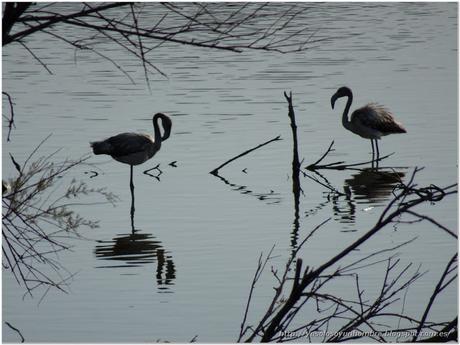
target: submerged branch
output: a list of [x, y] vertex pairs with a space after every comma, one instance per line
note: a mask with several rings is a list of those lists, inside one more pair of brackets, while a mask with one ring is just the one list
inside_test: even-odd
[[378, 158], [371, 160], [362, 162], [347, 164], [343, 161], [339, 161], [322, 165], [320, 164], [327, 156], [330, 152], [334, 151], [333, 146], [335, 141], [333, 140], [324, 154], [315, 162], [305, 167], [305, 169], [312, 171], [323, 169], [338, 170], [345, 170], [354, 167], [365, 165], [370, 163], [374, 163], [379, 162], [393, 155], [394, 152]]
[[264, 146], [272, 142], [282, 140], [280, 136], [278, 136], [254, 147], [245, 151], [230, 159], [211, 171], [210, 170], [210, 174], [214, 175], [218, 175], [218, 171], [225, 166], [239, 158], [240, 158]]
[[297, 176], [300, 168], [300, 163], [298, 151], [298, 146], [297, 127], [294, 109], [292, 101], [292, 92], [290, 92], [289, 97], [285, 91], [284, 95], [288, 103], [288, 116], [290, 120], [290, 124], [292, 132], [293, 144], [293, 160], [292, 164], [293, 174]]
[[292, 96], [292, 91], [288, 95], [285, 91], [284, 94], [285, 98], [288, 103], [288, 114], [292, 135], [292, 191], [294, 200], [294, 214], [293, 227], [291, 237], [291, 245], [294, 250], [297, 246], [299, 227], [300, 229], [300, 222], [299, 218], [300, 208], [300, 195], [303, 191], [301, 187], [300, 180], [300, 169], [301, 163], [299, 159], [297, 128], [296, 120], [293, 103]]

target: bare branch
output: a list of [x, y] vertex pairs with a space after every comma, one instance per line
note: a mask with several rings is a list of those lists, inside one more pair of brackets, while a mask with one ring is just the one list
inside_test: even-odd
[[421, 331], [423, 327], [429, 312], [436, 298], [445, 286], [443, 287], [442, 285], [444, 281], [448, 275], [450, 270], [450, 267], [456, 263], [458, 255], [457, 252], [450, 260], [447, 265], [431, 296], [423, 314], [420, 323], [412, 340], [412, 342], [414, 342], [418, 339], [420, 332]]
[[[38, 18], [27, 18], [30, 20], [45, 20], [45, 22], [35, 26], [18, 32], [12, 35], [6, 35], [2, 41], [3, 46], [20, 39], [30, 35], [36, 32], [61, 22], [64, 22], [70, 19], [75, 18], [87, 16], [89, 14], [98, 11], [103, 11], [111, 8], [125, 6], [131, 3], [111, 3], [113, 4], [102, 5], [92, 9], [84, 10], [66, 15], [61, 15], [57, 13], [53, 15], [48, 17]], [[23, 21], [18, 17], [17, 21]]]
[[26, 44], [21, 41], [18, 41], [18, 43], [24, 47], [32, 56], [33, 58], [41, 64], [50, 75], [53, 75], [52, 71], [51, 71], [43, 61], [29, 48], [28, 48]]
[[237, 159], [242, 157], [274, 141], [283, 140], [278, 136], [265, 142], [245, 151], [230, 159], [211, 171], [210, 174], [214, 175], [218, 175], [218, 171], [225, 166], [230, 163]]
[[365, 165], [370, 163], [374, 163], [379, 162], [393, 155], [395, 153], [391, 153], [373, 160], [355, 163], [347, 164], [343, 161], [339, 161], [322, 165], [318, 164], [331, 152], [336, 150], [332, 149], [334, 141], [332, 141], [325, 153], [315, 162], [305, 167], [305, 169], [313, 171], [322, 169], [341, 170], [345, 170], [354, 167]]
[[431, 223], [435, 225], [439, 228], [443, 230], [453, 237], [457, 239], [458, 239], [458, 236], [449, 229], [444, 226], [432, 218], [425, 215], [422, 215], [414, 211], [410, 210], [408, 210], [407, 213], [412, 215], [420, 219], [429, 221]]
[[25, 340], [22, 334], [17, 328], [12, 326], [9, 322], [5, 321], [4, 323], [9, 327], [16, 332], [17, 332], [20, 337], [21, 341], [21, 343], [24, 343]]
[[11, 97], [7, 92], [3, 91], [1, 93], [7, 97], [10, 108], [10, 116], [9, 120], [5, 115], [3, 115], [8, 121], [8, 128], [9, 128], [7, 136], [7, 140], [9, 143], [10, 139], [11, 131], [13, 127], [16, 128], [14, 120], [14, 111], [13, 102]]
[[[297, 252], [288, 260], [284, 275], [275, 274], [279, 285], [275, 288], [276, 294], [258, 326], [249, 329], [253, 333], [244, 341], [251, 342], [258, 336], [262, 342], [273, 341], [289, 341], [301, 338], [301, 334], [290, 336], [287, 329], [303, 306], [310, 300], [314, 300], [317, 306], [318, 313], [329, 313], [321, 318], [316, 318], [298, 327], [293, 331], [305, 331], [312, 332], [326, 326], [329, 330], [331, 320], [342, 320], [341, 324], [335, 335], [324, 340], [337, 342], [361, 338], [366, 336], [378, 341], [387, 341], [379, 329], [388, 326], [378, 323], [374, 319], [390, 314], [383, 311], [400, 300], [399, 295], [418, 279], [426, 273], [420, 271], [420, 266], [415, 268], [413, 274], [408, 273], [414, 265], [410, 262], [397, 271], [401, 261], [393, 255], [386, 259], [368, 262], [371, 258], [397, 249], [412, 242], [412, 239], [394, 247], [380, 250], [350, 264], [336, 269], [330, 274], [325, 271], [338, 265], [353, 251], [386, 226], [410, 211], [414, 207], [423, 203], [440, 201], [449, 195], [457, 193], [455, 184], [442, 188], [434, 185], [420, 188], [415, 186], [414, 179], [415, 173], [420, 170], [416, 168], [407, 185], [402, 184], [395, 192], [394, 198], [383, 211], [373, 228], [353, 242], [339, 253], [315, 269], [302, 269], [302, 260], [297, 257], [295, 268], [291, 267]], [[363, 296], [364, 291], [360, 287], [357, 270], [366, 267], [386, 263], [382, 285], [374, 301], [369, 303]], [[317, 291], [327, 282], [337, 278], [353, 277], [357, 296], [357, 300], [346, 300], [340, 297], [321, 294]], [[457, 278], [451, 265], [456, 259], [456, 255], [451, 261], [437, 286], [424, 315], [420, 321], [414, 319], [401, 314], [392, 314], [398, 318], [417, 323], [411, 330], [432, 329], [434, 324], [426, 322], [426, 316], [435, 297]], [[281, 296], [281, 290], [288, 279], [293, 281], [287, 299], [283, 299], [281, 307], [273, 308]], [[294, 278], [288, 278], [285, 273], [294, 270]], [[319, 307], [327, 301], [325, 309]], [[366, 332], [363, 326], [368, 328], [372, 333]], [[353, 330], [359, 335], [350, 335]], [[306, 242], [302, 241], [298, 249]]]

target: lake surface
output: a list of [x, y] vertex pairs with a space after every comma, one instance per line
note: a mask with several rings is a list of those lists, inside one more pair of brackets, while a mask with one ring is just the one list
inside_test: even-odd
[[[158, 111], [172, 116], [173, 132], [156, 157], [134, 170], [136, 205], [134, 234], [131, 230], [130, 211], [129, 167], [104, 156], [92, 156], [88, 165], [76, 167], [68, 176], [85, 182], [91, 187], [103, 187], [119, 196], [118, 203], [75, 207], [83, 217], [99, 221], [99, 229], [79, 229], [85, 239], [69, 241], [73, 250], [60, 253], [58, 259], [67, 270], [75, 274], [66, 294], [51, 290], [39, 304], [40, 293], [35, 298], [25, 297], [12, 276], [3, 270], [3, 320], [19, 328], [28, 342], [187, 342], [196, 336], [199, 342], [231, 342], [237, 339], [247, 297], [259, 255], [275, 245], [273, 266], [283, 269], [296, 240], [303, 239], [318, 223], [333, 217], [305, 246], [300, 256], [309, 266], [318, 266], [372, 227], [392, 195], [393, 181], [376, 181], [371, 172], [343, 171], [321, 171], [335, 189], [352, 191], [348, 198], [328, 198], [327, 188], [301, 176], [299, 232], [293, 233], [294, 211], [291, 175], [292, 143], [284, 91], [292, 91], [298, 127], [300, 157], [304, 166], [318, 159], [333, 139], [336, 147], [327, 161], [359, 162], [370, 158], [370, 142], [343, 129], [340, 119], [345, 102], [340, 99], [332, 111], [329, 100], [338, 87], [348, 85], [354, 92], [353, 109], [373, 100], [388, 106], [408, 130], [408, 134], [385, 137], [380, 144], [380, 154], [396, 153], [381, 163], [406, 180], [416, 166], [426, 168], [417, 175], [417, 184], [446, 186], [457, 181], [458, 129], [457, 3], [304, 3], [305, 12], [297, 18], [299, 25], [307, 22], [319, 38], [330, 38], [303, 52], [286, 54], [246, 51], [241, 54], [168, 44], [156, 49], [151, 61], [168, 76], [151, 75], [151, 94], [145, 82], [141, 64], [111, 43], [103, 50], [131, 72], [135, 84], [111, 64], [88, 51], [76, 52], [61, 42], [39, 33], [27, 38], [27, 44], [54, 72], [51, 76], [21, 45], [7, 45], [3, 50], [3, 89], [14, 97], [16, 123], [11, 142], [6, 141], [7, 127], [3, 126], [3, 179], [16, 176], [9, 152], [21, 163], [39, 142], [52, 133], [39, 153], [46, 155], [62, 147], [54, 159], [77, 158], [90, 153], [89, 143], [125, 131], [152, 132], [151, 116]], [[386, 228], [362, 247], [355, 257], [386, 247], [393, 247], [417, 236], [416, 240], [398, 251], [402, 263], [413, 263], [427, 273], [411, 287], [404, 303], [408, 314], [420, 317], [445, 265], [457, 250], [457, 242], [427, 222]], [[456, 233], [457, 229], [457, 198], [452, 196], [440, 205], [419, 207], [418, 212], [428, 214]], [[254, 324], [265, 310], [276, 282], [268, 270], [257, 286], [249, 318]], [[430, 314], [430, 320], [452, 320], [457, 314], [457, 283], [447, 289]], [[283, 138], [227, 165], [219, 172], [223, 180], [208, 173], [233, 156], [279, 135]], [[379, 288], [385, 266], [366, 270], [362, 278], [368, 292]], [[3, 323], [3, 342], [19, 342], [18, 335]], [[159, 180], [141, 173], [159, 163], [162, 173]], [[62, 32], [78, 37], [76, 28], [61, 28]], [[91, 179], [90, 169], [100, 174]], [[2, 112], [9, 113], [4, 99]]]

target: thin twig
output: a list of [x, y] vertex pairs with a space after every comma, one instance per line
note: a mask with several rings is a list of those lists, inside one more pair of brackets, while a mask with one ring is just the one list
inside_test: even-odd
[[10, 117], [8, 120], [8, 128], [9, 128], [7, 136], [7, 140], [9, 143], [11, 132], [13, 127], [16, 128], [14, 120], [14, 111], [13, 102], [11, 97], [7, 92], [3, 91], [2, 90], [2, 94], [6, 96], [8, 100], [10, 108]]
[[333, 147], [335, 141], [333, 140], [324, 154], [315, 162], [305, 167], [305, 169], [313, 171], [322, 169], [339, 170], [345, 170], [349, 168], [377, 162], [381, 161], [393, 155], [394, 152], [384, 156], [378, 158], [373, 160], [356, 163], [347, 164], [343, 161], [339, 161], [322, 165], [318, 164], [331, 152], [335, 150], [331, 147]]
[[230, 159], [216, 168], [211, 171], [210, 174], [214, 175], [218, 175], [218, 171], [225, 166], [230, 163], [237, 159], [242, 157], [274, 141], [282, 140], [280, 136], [278, 136], [254, 147], [250, 149], [245, 151], [242, 153]]
[[450, 269], [451, 266], [456, 263], [458, 255], [457, 256], [457, 252], [449, 261], [431, 296], [423, 314], [419, 325], [413, 338], [412, 337], [412, 342], [414, 342], [418, 339], [420, 332], [424, 325], [426, 319], [435, 299], [439, 294], [440, 292], [446, 285], [442, 286], [443, 283], [445, 279], [449, 273]]
[[10, 322], [5, 321], [5, 324], [13, 330], [17, 332], [21, 339], [21, 343], [24, 343], [25, 340], [21, 332], [16, 328], [9, 323]]
[[425, 215], [422, 215], [418, 213], [411, 210], [409, 210], [406, 212], [420, 219], [426, 220], [437, 226], [439, 228], [443, 230], [453, 237], [457, 239], [458, 239], [458, 236], [449, 229], [438, 222], [432, 218]]
[[332, 141], [325, 153], [315, 162], [306, 167], [306, 169], [311, 170], [313, 170], [312, 167], [316, 166], [327, 156], [329, 152], [333, 151], [332, 147], [334, 144], [334, 140], [332, 140]]
[[261, 275], [264, 270], [267, 263], [271, 258], [275, 246], [274, 244], [266, 256], [262, 261], [263, 253], [261, 253], [258, 261], [258, 265], [252, 281], [251, 286], [246, 305], [242, 322], [240, 326], [240, 332], [238, 340], [239, 342], [244, 335], [246, 330], [245, 327], [251, 301], [252, 301], [252, 297], [256, 284], [260, 278]]
[[18, 43], [24, 47], [32, 56], [33, 58], [41, 64], [50, 75], [53, 75], [52, 71], [51, 71], [45, 63], [29, 48], [28, 49], [27, 45], [20, 40], [18, 40]]

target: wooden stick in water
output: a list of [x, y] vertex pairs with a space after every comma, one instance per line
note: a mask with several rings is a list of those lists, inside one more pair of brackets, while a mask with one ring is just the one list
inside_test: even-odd
[[216, 168], [211, 171], [210, 174], [214, 175], [218, 175], [218, 171], [225, 166], [235, 160], [252, 152], [270, 143], [275, 141], [282, 140], [280, 136], [278, 136], [261, 144], [255, 147], [245, 151], [242, 153], [230, 159]]

